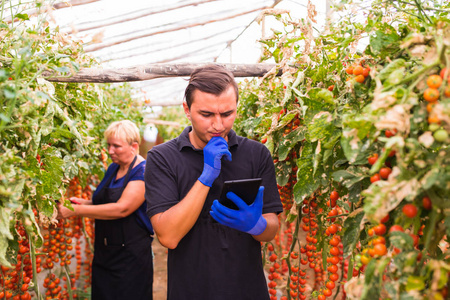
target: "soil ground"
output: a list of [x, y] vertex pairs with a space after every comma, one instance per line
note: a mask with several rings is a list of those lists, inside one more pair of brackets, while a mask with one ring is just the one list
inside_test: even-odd
[[163, 247], [156, 238], [155, 238], [152, 244], [152, 248], [154, 253], [154, 272], [153, 295], [153, 300], [167, 300], [167, 248]]

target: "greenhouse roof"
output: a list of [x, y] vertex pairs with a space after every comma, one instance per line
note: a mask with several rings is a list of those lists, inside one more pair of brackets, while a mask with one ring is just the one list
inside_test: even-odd
[[[61, 31], [81, 40], [85, 45], [84, 49], [101, 63], [103, 68], [124, 68], [142, 65], [171, 63], [203, 63], [207, 62], [252, 64], [258, 62], [261, 49], [257, 39], [271, 34], [271, 26], [268, 19], [258, 23], [262, 11], [273, 8], [289, 10], [294, 18], [306, 17], [308, 0], [173, 0], [159, 1], [135, 0], [74, 0], [54, 4], [48, 12], [54, 26], [59, 26]], [[186, 83], [185, 78], [162, 78], [143, 81], [131, 82], [136, 91], [135, 97], [145, 100], [150, 99], [152, 105], [174, 105], [181, 104]], [[318, 19], [325, 19], [325, 0], [315, 5], [319, 15]]]

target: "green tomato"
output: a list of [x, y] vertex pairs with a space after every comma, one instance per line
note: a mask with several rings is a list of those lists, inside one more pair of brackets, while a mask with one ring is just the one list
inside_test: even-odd
[[435, 123], [431, 123], [429, 126], [429, 130], [433, 132], [439, 129], [440, 127], [440, 125]]
[[433, 135], [436, 141], [441, 142], [445, 142], [448, 138], [449, 136], [445, 129], [440, 129], [436, 131], [435, 131]]

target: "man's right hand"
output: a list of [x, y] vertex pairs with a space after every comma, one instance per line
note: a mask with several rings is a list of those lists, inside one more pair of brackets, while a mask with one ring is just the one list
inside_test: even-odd
[[203, 149], [204, 159], [204, 168], [202, 173], [198, 180], [205, 185], [211, 187], [215, 179], [219, 176], [221, 169], [221, 159], [223, 155], [228, 161], [232, 160], [230, 151], [228, 149], [228, 145], [225, 139], [221, 137], [213, 137], [207, 144]]

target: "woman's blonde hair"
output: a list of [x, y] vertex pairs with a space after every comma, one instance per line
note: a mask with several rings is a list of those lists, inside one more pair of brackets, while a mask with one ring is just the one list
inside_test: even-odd
[[111, 137], [121, 139], [125, 141], [131, 145], [134, 141], [140, 144], [140, 133], [138, 127], [132, 122], [128, 120], [124, 120], [120, 121], [116, 121], [110, 124], [104, 133], [105, 140]]

